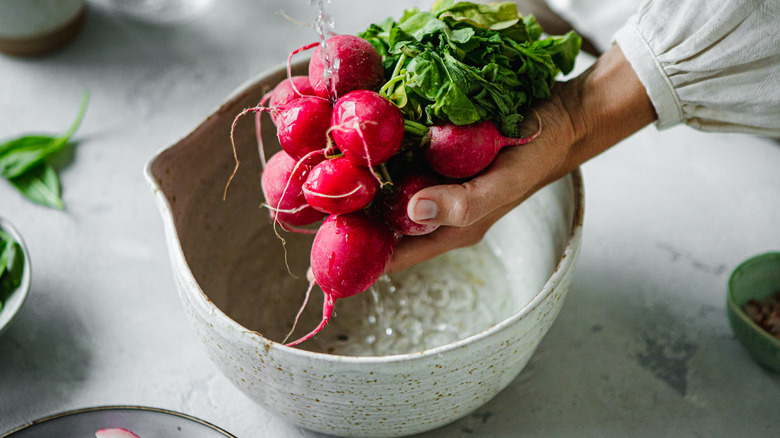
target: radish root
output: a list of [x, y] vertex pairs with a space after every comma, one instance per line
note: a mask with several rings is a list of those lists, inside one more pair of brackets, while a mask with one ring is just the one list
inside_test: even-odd
[[250, 113], [257, 112], [268, 111], [272, 112], [276, 110], [270, 108], [257, 106], [258, 107], [247, 108], [245, 109], [235, 117], [231, 125], [230, 136], [231, 145], [235, 162], [235, 166], [226, 184], [223, 194], [223, 201], [226, 199], [227, 191], [238, 170], [240, 163], [237, 153], [237, 150], [234, 136], [235, 128], [239, 119], [243, 116]]
[[[293, 177], [304, 162], [305, 161], [316, 154], [323, 153], [323, 150], [316, 150], [308, 153], [298, 160], [290, 173], [276, 207], [271, 209], [276, 212], [288, 212], [280, 208], [281, 203], [284, 199]], [[277, 227], [280, 223], [278, 214], [274, 214], [273, 226], [273, 230], [276, 236], [280, 239], [283, 247], [285, 264], [289, 273], [292, 277], [297, 278], [292, 272], [288, 260], [288, 254], [286, 246], [286, 240], [279, 234]], [[308, 205], [303, 205], [296, 209], [291, 210], [293, 213], [298, 212], [308, 207]], [[281, 227], [285, 230], [284, 226]]]
[[296, 316], [292, 327], [282, 342], [284, 345], [293, 333], [296, 327], [300, 317], [302, 314], [307, 304], [310, 297], [311, 292], [316, 282], [312, 280], [309, 283], [309, 285], [305, 295], [305, 298]]
[[[255, 120], [256, 136], [258, 144], [258, 149], [261, 162], [262, 169], [264, 169], [267, 163], [265, 156], [264, 147], [262, 136], [261, 122], [261, 118], [262, 112], [257, 111], [259, 112], [255, 112]], [[257, 107], [265, 107], [268, 101], [272, 95], [272, 92], [267, 92], [263, 97], [259, 103]]]
[[287, 75], [289, 80], [290, 78], [291, 85], [294, 91], [300, 96], [302, 95], [297, 88], [292, 80], [291, 81], [292, 76], [291, 61], [293, 56], [301, 52], [312, 49], [320, 44], [319, 42], [314, 42], [301, 47], [293, 51], [288, 55], [287, 64]]
[[302, 189], [304, 193], [323, 198], [338, 199], [349, 197], [365, 187], [365, 186], [361, 185], [357, 185], [354, 189], [347, 193], [336, 195], [331, 195], [313, 191], [308, 189], [304, 186]]
[[292, 342], [284, 344], [286, 346], [291, 347], [299, 344], [311, 338], [321, 331], [328, 323], [332, 316], [335, 306], [335, 301], [333, 297], [329, 294], [325, 292], [325, 298], [323, 306], [323, 315], [322, 320], [318, 326], [312, 331], [306, 335]]

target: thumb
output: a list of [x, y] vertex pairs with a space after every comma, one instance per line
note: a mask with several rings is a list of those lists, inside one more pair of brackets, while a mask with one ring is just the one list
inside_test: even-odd
[[540, 138], [526, 145], [510, 147], [502, 150], [486, 170], [472, 179], [461, 184], [451, 184], [431, 186], [421, 190], [412, 197], [407, 207], [407, 213], [414, 222], [427, 225], [439, 225], [465, 227], [473, 224], [494, 211], [516, 205], [544, 184], [558, 164], [544, 139]]
[[411, 198], [407, 208], [407, 213], [414, 222], [429, 225], [443, 225], [459, 227], [465, 227], [471, 225], [505, 203], [505, 199], [490, 192], [476, 180], [461, 184], [437, 185], [420, 190]]

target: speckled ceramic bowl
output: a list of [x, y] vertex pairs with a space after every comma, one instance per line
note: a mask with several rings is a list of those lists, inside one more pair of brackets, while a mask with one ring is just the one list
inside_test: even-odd
[[[145, 170], [163, 217], [173, 270], [183, 304], [216, 366], [248, 397], [291, 422], [315, 431], [342, 436], [402, 436], [430, 430], [451, 422], [480, 407], [507, 386], [520, 373], [557, 316], [569, 286], [580, 246], [583, 215], [583, 192], [579, 170], [543, 189], [495, 225], [487, 237], [504, 262], [516, 307], [508, 318], [481, 332], [449, 344], [410, 354], [362, 357], [328, 354], [286, 347], [278, 343], [289, 330], [307, 285], [304, 278], [312, 236], [285, 235], [289, 269], [300, 278], [289, 275], [283, 249], [269, 222], [267, 211], [261, 209], [260, 166], [252, 116], [243, 118], [237, 124], [235, 136], [240, 167], [223, 202], [223, 190], [235, 164], [228, 136], [233, 119], [242, 109], [257, 104], [262, 95], [285, 77], [284, 69], [277, 69], [244, 86], [188, 136], [151, 159]], [[298, 327], [315, 327], [322, 301], [314, 298]], [[267, 149], [279, 148], [270, 122], [261, 131]], [[296, 72], [305, 72], [305, 66], [298, 65]], [[351, 317], [337, 312], [336, 319]]]

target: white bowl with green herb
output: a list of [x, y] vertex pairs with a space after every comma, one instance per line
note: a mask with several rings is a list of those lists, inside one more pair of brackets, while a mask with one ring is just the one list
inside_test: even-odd
[[0, 335], [6, 330], [23, 305], [28, 295], [31, 281], [31, 267], [28, 252], [20, 234], [9, 221], [0, 216]]

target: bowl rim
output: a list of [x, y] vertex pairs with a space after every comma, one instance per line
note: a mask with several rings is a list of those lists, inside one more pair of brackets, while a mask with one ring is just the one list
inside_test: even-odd
[[[565, 275], [573, 268], [581, 246], [585, 202], [582, 172], [580, 166], [551, 184], [569, 181], [574, 199], [572, 223], [563, 252], [552, 274], [532, 299], [509, 317], [494, 325], [480, 332], [451, 343], [417, 352], [377, 356], [352, 356], [314, 352], [286, 346], [276, 341], [270, 340], [257, 331], [248, 329], [231, 318], [210, 300], [196, 280], [186, 261], [179, 239], [175, 239], [175, 253], [170, 254], [174, 267], [179, 266], [183, 269], [187, 284], [193, 286], [197, 293], [188, 295], [203, 312], [221, 321], [222, 327], [212, 324], [213, 328], [226, 332], [239, 332], [249, 335], [264, 344], [265, 350], [279, 349], [280, 353], [328, 363], [361, 363], [380, 364], [402, 362], [438, 356], [480, 341], [496, 333], [502, 332], [538, 307], [556, 288]], [[159, 150], [146, 162], [143, 171], [145, 178], [157, 200], [166, 226], [174, 235], [178, 234], [174, 224], [171, 206], [152, 172], [152, 168], [156, 160], [165, 152], [175, 147], [196, 130], [198, 126], [174, 143]], [[265, 70], [237, 87], [217, 108], [198, 124], [199, 126], [245, 93], [247, 89], [266, 77], [288, 70], [287, 64], [282, 64]], [[305, 60], [293, 65], [309, 62]], [[169, 245], [169, 252], [173, 249]]]
[[737, 317], [754, 331], [758, 333], [760, 337], [771, 344], [773, 348], [780, 349], [780, 339], [774, 337], [766, 330], [760, 326], [751, 318], [745, 313], [741, 306], [737, 305], [734, 295], [736, 287], [735, 286], [736, 278], [744, 270], [754, 265], [762, 263], [769, 259], [775, 259], [780, 268], [780, 251], [770, 251], [753, 256], [739, 264], [732, 272], [729, 277], [727, 295], [727, 305]]
[[78, 408], [49, 415], [26, 423], [19, 426], [0, 435], [0, 438], [11, 437], [17, 433], [29, 430], [41, 424], [55, 421], [65, 417], [78, 416], [84, 414], [104, 411], [110, 413], [115, 411], [144, 412], [156, 413], [179, 418], [199, 424], [223, 435], [227, 438], [237, 438], [225, 430], [203, 419], [184, 413], [167, 409], [148, 406], [134, 405], [105, 405], [90, 407]]
[[21, 298], [17, 302], [15, 306], [11, 307], [4, 305], [0, 310], [0, 316], [8, 313], [8, 319], [4, 322], [0, 322], [0, 336], [8, 329], [28, 298], [31, 284], [32, 271], [29, 252], [25, 242], [19, 230], [6, 218], [0, 216], [0, 230], [7, 232], [21, 247], [24, 258], [24, 270], [21, 283], [12, 293], [12, 295], [21, 294]]

